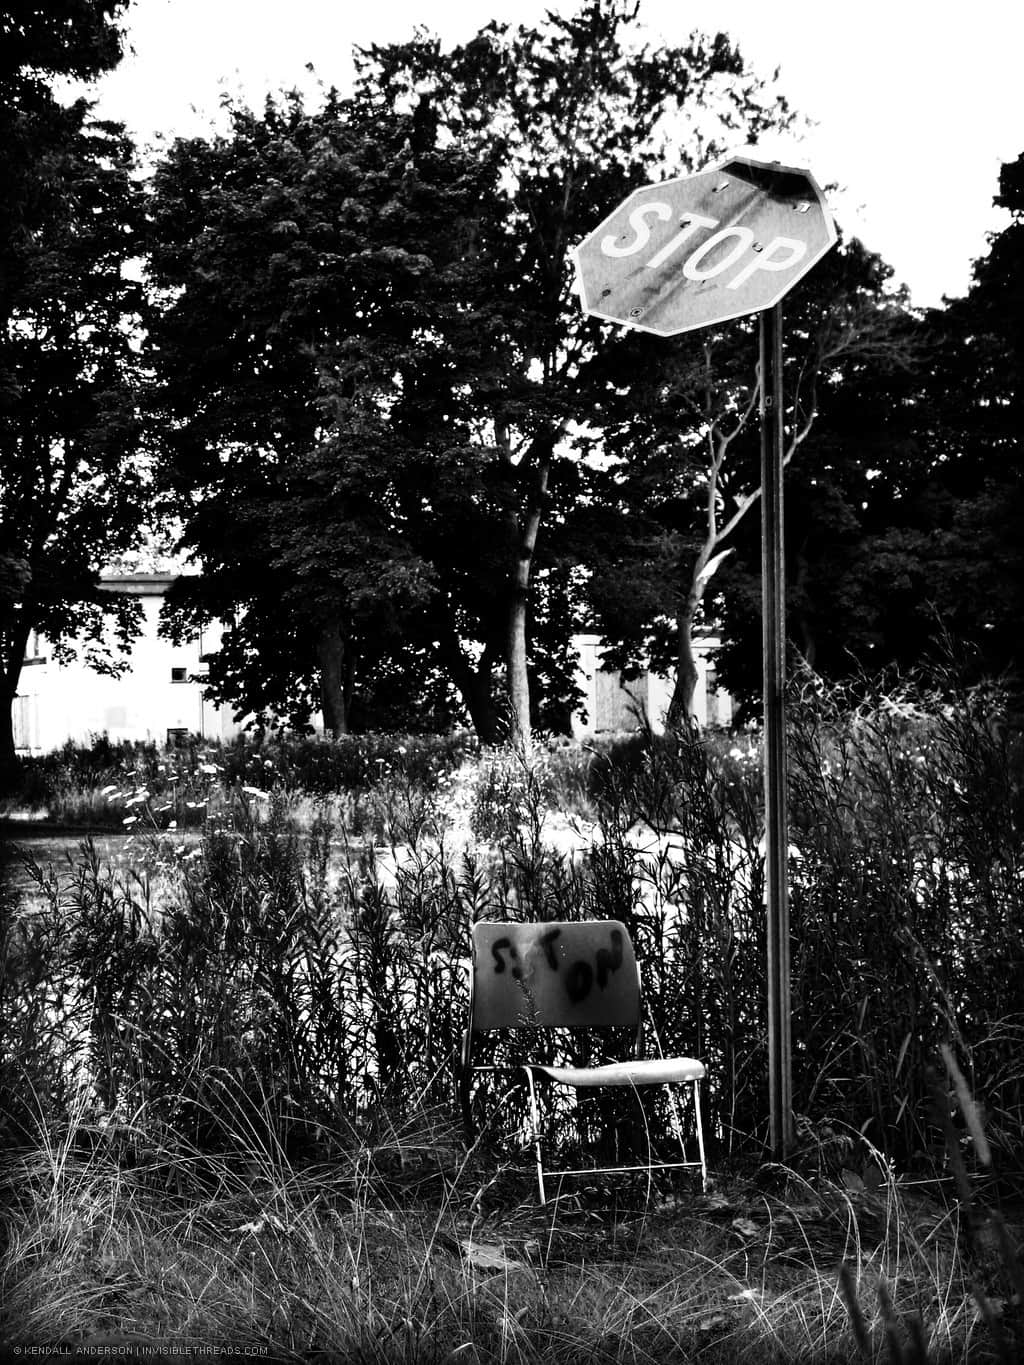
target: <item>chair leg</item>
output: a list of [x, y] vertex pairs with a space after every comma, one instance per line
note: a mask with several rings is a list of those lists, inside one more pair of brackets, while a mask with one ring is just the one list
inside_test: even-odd
[[[699, 1092], [699, 1079], [694, 1079], [691, 1083], [693, 1090], [692, 1101], [694, 1110], [695, 1132], [699, 1155], [702, 1185], [702, 1192], [707, 1193], [707, 1173]], [[675, 1121], [678, 1139], [684, 1161], [688, 1159], [685, 1144], [685, 1132], [678, 1106], [674, 1088], [670, 1084], [668, 1088], [669, 1100]]]
[[472, 1077], [469, 1071], [458, 1074], [457, 1091], [459, 1107], [461, 1114], [464, 1140], [467, 1148], [472, 1147], [476, 1139], [476, 1126], [472, 1117], [471, 1096]]
[[699, 1092], [699, 1080], [695, 1079], [693, 1083], [693, 1102], [695, 1114], [695, 1123], [700, 1162], [703, 1194], [707, 1192], [707, 1171], [703, 1132], [701, 1107]]
[[542, 1157], [540, 1117], [535, 1085], [531, 1068], [523, 1067], [528, 1080], [536, 1162], [539, 1196], [539, 1202], [543, 1207], [546, 1203], [546, 1198]]
[[685, 1128], [680, 1110], [675, 1084], [669, 1083], [665, 1086], [675, 1126], [676, 1137], [679, 1142], [683, 1161], [687, 1159], [685, 1139]]

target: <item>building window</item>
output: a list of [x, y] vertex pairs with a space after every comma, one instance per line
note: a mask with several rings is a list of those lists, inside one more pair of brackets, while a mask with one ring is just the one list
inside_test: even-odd
[[187, 667], [171, 667], [171, 683], [187, 683], [188, 679]]
[[33, 631], [30, 635], [25, 647], [24, 665], [44, 665], [47, 661], [47, 656], [42, 653], [42, 643], [39, 634]]

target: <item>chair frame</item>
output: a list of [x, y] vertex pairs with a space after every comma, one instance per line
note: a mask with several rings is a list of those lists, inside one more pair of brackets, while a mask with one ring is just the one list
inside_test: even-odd
[[[561, 1178], [679, 1169], [700, 1170], [702, 1191], [707, 1189], [707, 1171], [699, 1088], [706, 1073], [703, 1064], [691, 1058], [640, 1060], [643, 1021], [640, 973], [627, 930], [620, 922], [608, 920], [533, 924], [481, 921], [474, 925], [468, 1022], [463, 1037], [457, 1088], [468, 1146], [477, 1138], [471, 1110], [473, 1077], [485, 1074], [525, 1075], [528, 1088], [531, 1127], [540, 1205], [548, 1203], [545, 1175]], [[683, 1160], [545, 1170], [538, 1081], [566, 1089], [630, 1088], [635, 1092], [654, 1084], [665, 1085]], [[500, 1028], [529, 1029], [592, 1029], [635, 1025], [629, 1060], [611, 1065], [577, 1068], [525, 1062], [511, 1066], [473, 1065], [473, 1036]], [[552, 994], [552, 977], [536, 975], [541, 948], [551, 969], [566, 966], [566, 945], [574, 943], [594, 953], [593, 943], [610, 934], [615, 954], [596, 948], [598, 991], [594, 1000], [577, 1007]], [[687, 1159], [684, 1128], [675, 1093], [676, 1085], [691, 1087], [698, 1160]], [[481, 1002], [481, 985], [494, 989], [493, 980], [479, 980], [484, 963], [489, 967], [491, 957], [498, 964], [491, 972], [502, 973], [502, 963], [512, 968], [497, 988], [502, 999]], [[613, 975], [615, 988], [607, 991], [612, 1018], [601, 1019], [601, 996]], [[564, 990], [569, 988], [564, 974], [559, 983]]]

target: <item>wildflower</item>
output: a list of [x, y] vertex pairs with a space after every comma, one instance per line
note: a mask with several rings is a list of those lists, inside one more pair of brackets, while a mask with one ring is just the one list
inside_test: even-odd
[[137, 822], [138, 817], [133, 815], [122, 819], [122, 826], [130, 826]]
[[207, 775], [212, 775], [217, 773], [218, 769], [217, 765], [207, 763], [199, 765], [198, 771]]
[[273, 1231], [283, 1233], [287, 1230], [281, 1220], [273, 1212], [266, 1212], [259, 1219], [240, 1225], [235, 1231], [255, 1235], [267, 1228]]

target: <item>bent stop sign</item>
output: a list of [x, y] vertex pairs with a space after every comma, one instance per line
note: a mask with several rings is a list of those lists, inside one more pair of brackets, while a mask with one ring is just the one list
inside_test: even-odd
[[772, 307], [835, 243], [838, 234], [819, 188], [809, 172], [736, 155], [699, 174], [647, 186], [634, 192], [574, 249], [581, 303], [589, 315], [665, 336], [713, 325]]
[[[779, 302], [834, 244], [838, 233], [811, 173], [737, 154], [699, 174], [637, 189], [573, 250], [583, 310], [593, 316], [667, 337], [718, 324], [753, 313], [760, 313], [760, 368], [764, 709], [766, 973], [770, 1142], [775, 1154], [784, 1158], [793, 1140], [785, 702], [784, 562], [782, 553], [783, 451], [782, 323]], [[723, 537], [711, 530], [715, 547]]]

